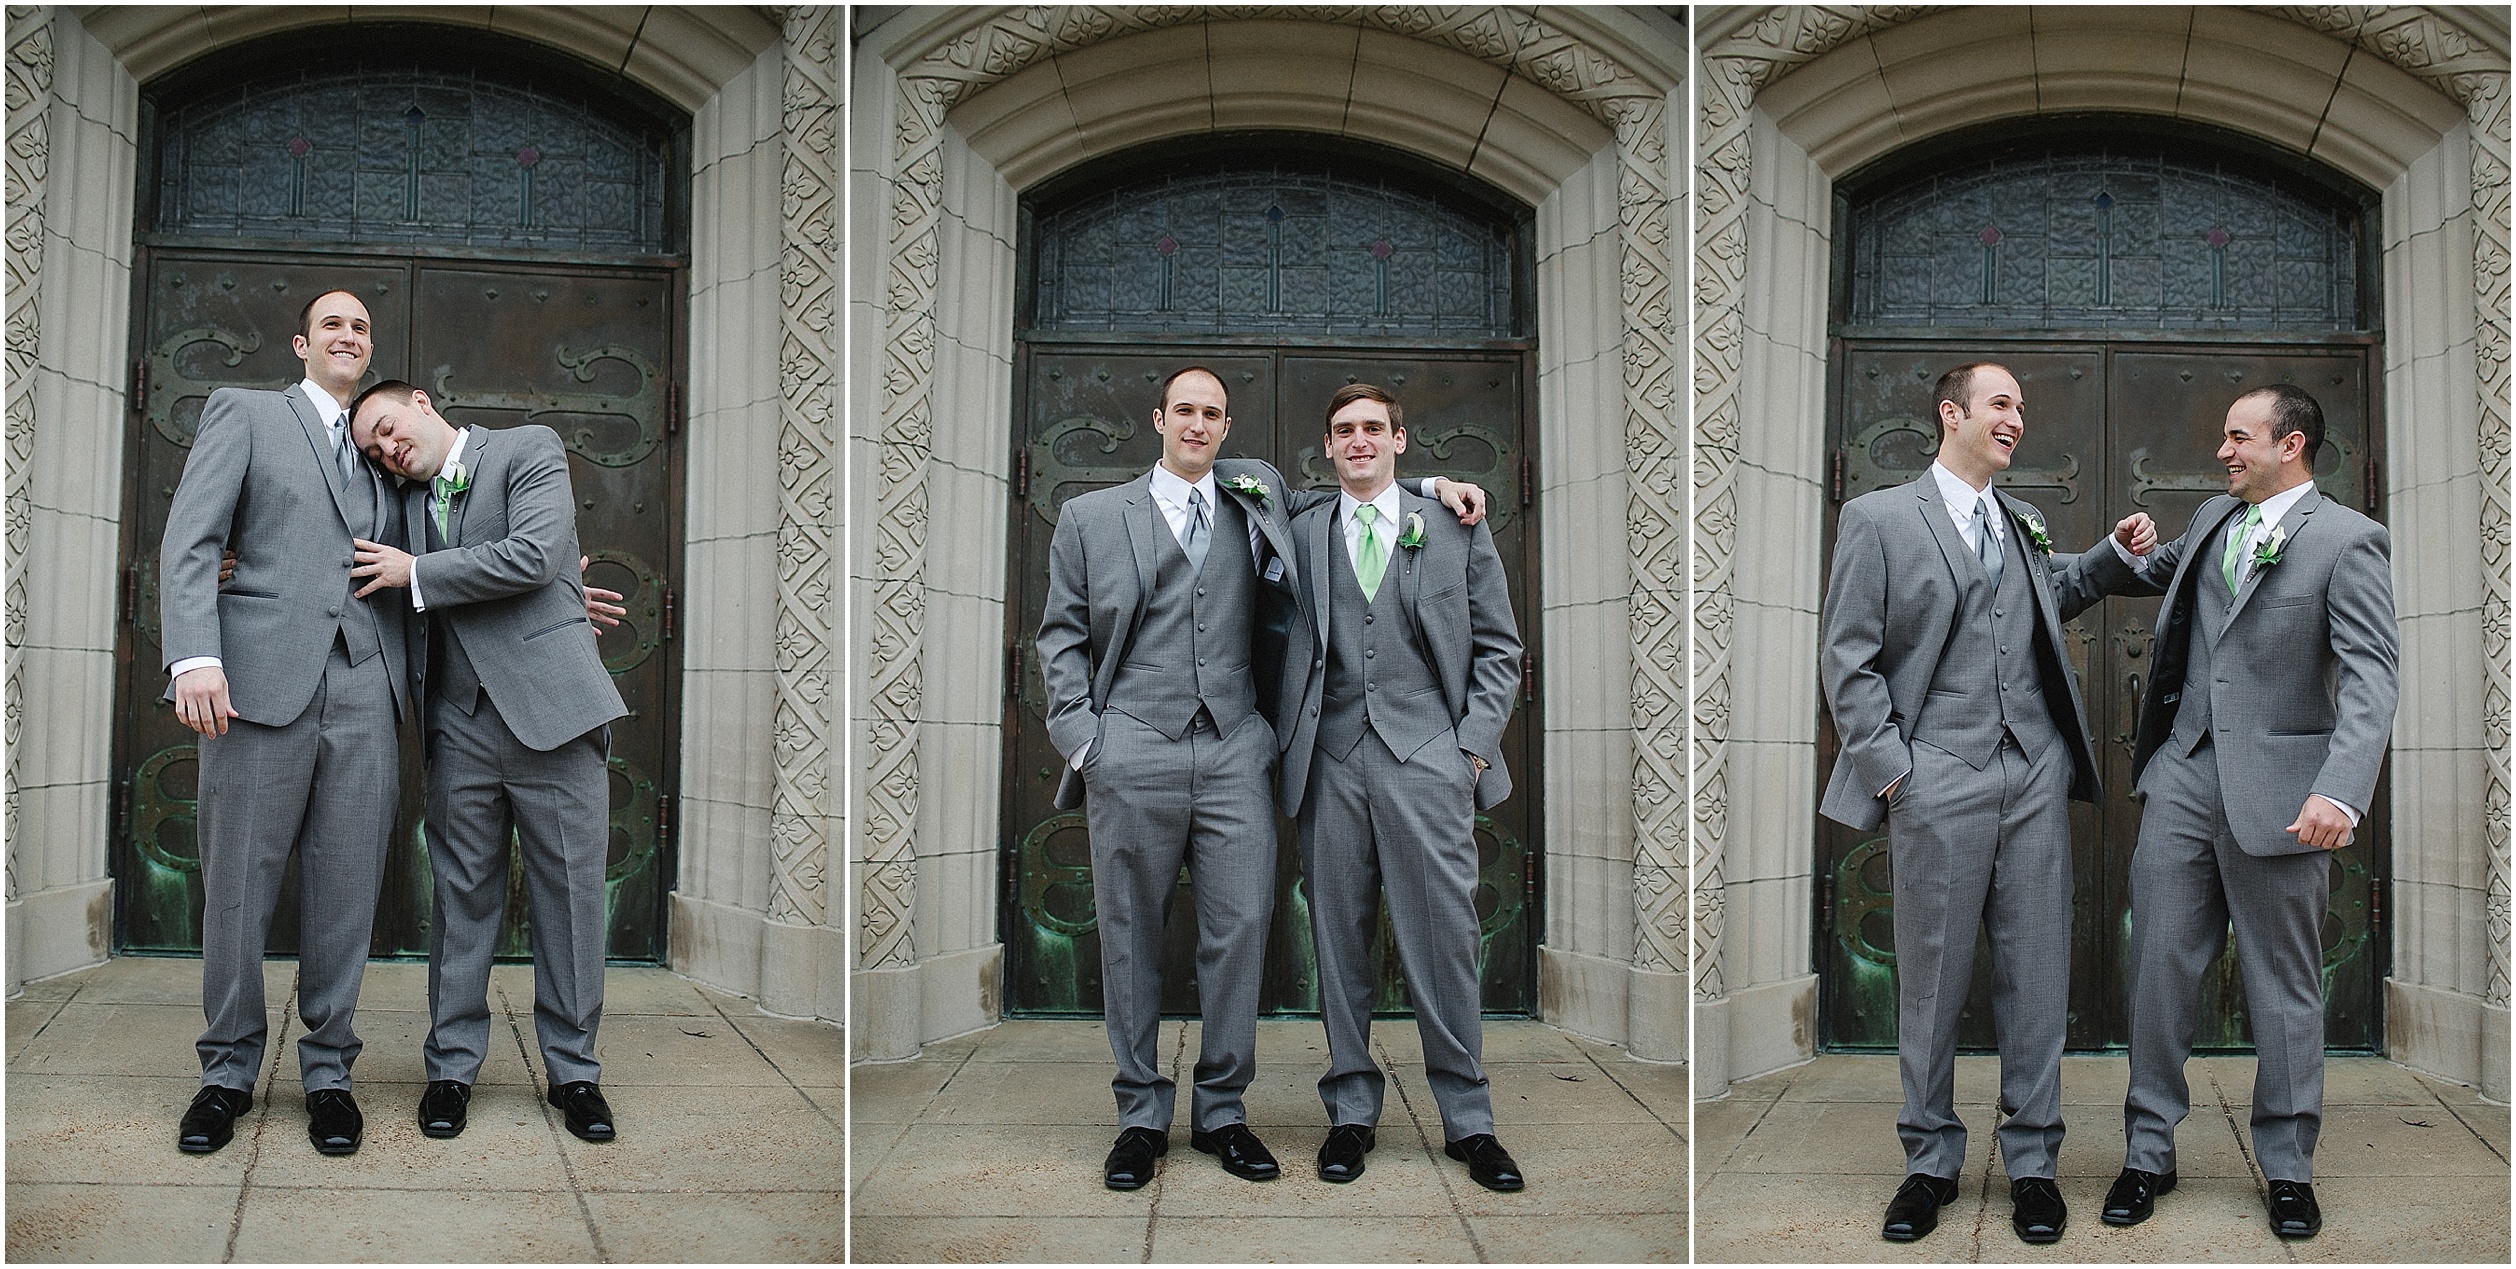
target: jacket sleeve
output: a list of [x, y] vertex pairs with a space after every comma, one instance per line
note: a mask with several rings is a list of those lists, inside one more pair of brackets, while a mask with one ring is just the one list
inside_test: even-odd
[[1502, 763], [1501, 740], [1520, 686], [1522, 644], [1511, 605], [1507, 580], [1489, 528], [1483, 522], [1469, 529], [1468, 593], [1471, 652], [1466, 710], [1456, 729], [1460, 747], [1494, 765]]
[[1894, 707], [1881, 659], [1884, 652], [1888, 573], [1875, 515], [1857, 503], [1848, 505], [1841, 519], [1822, 616], [1821, 681], [1837, 728], [1843, 760], [1851, 762], [1861, 788], [1875, 796], [1912, 769], [1911, 749], [1894, 721]]
[[1098, 732], [1098, 707], [1091, 697], [1092, 681], [1089, 572], [1081, 522], [1085, 517], [1070, 503], [1058, 520], [1050, 548], [1049, 588], [1035, 644], [1049, 701], [1047, 719], [1051, 742], [1068, 761]]
[[231, 388], [213, 392], [202, 413], [191, 452], [168, 513], [167, 526], [161, 541], [159, 571], [163, 668], [192, 657], [223, 657], [218, 610], [218, 574], [252, 458], [253, 427], [246, 412], [249, 399]]
[[2398, 629], [2390, 582], [2390, 536], [2383, 527], [2370, 525], [2368, 531], [2341, 550], [2327, 588], [2329, 638], [2337, 673], [2334, 726], [2326, 759], [2310, 790], [2364, 812], [2370, 806], [2398, 702]]
[[2086, 551], [2070, 556], [2054, 555], [2045, 562], [2059, 618], [2066, 622], [2111, 594], [2163, 594], [2163, 587], [2149, 587], [2142, 575], [2122, 559], [2108, 533]]
[[546, 586], [563, 572], [574, 573], [574, 507], [563, 445], [549, 428], [535, 426], [515, 428], [503, 434], [520, 452], [505, 465], [506, 535], [495, 541], [423, 554], [424, 596], [431, 609], [504, 598]]

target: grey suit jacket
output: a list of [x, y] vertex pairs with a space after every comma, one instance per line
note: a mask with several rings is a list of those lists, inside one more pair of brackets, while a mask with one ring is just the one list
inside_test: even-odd
[[[1874, 829], [1886, 818], [1881, 790], [1912, 767], [1911, 734], [1951, 635], [1959, 600], [1960, 569], [1976, 567], [1947, 510], [1935, 479], [1927, 469], [1916, 481], [1857, 497], [1843, 508], [1822, 619], [1821, 679], [1835, 722], [1841, 749], [1819, 810], [1828, 817], [1859, 830]], [[2038, 650], [2048, 707], [2074, 758], [2073, 800], [2094, 801], [2099, 795], [2098, 769], [2077, 678], [2061, 658], [2063, 623], [2107, 594], [2130, 585], [2130, 572], [2107, 541], [2075, 556], [2047, 556], [2033, 575], [2042, 645]], [[1998, 491], [2015, 535], [2022, 515], [2043, 521], [2029, 504]]]
[[[1422, 524], [1425, 539], [1421, 548], [1398, 548], [1393, 559], [1400, 609], [1406, 616], [1410, 643], [1440, 683], [1460, 748], [1490, 764], [1477, 780], [1475, 798], [1479, 810], [1500, 804], [1513, 788], [1500, 745], [1520, 687], [1522, 647], [1501, 562], [1488, 525], [1465, 526], [1439, 503], [1401, 490], [1401, 525]], [[1333, 498], [1303, 512], [1294, 523], [1293, 537], [1308, 598], [1299, 615], [1309, 656], [1286, 658], [1290, 726], [1283, 729], [1278, 782], [1279, 805], [1286, 816], [1298, 816], [1305, 797], [1325, 684], [1330, 612], [1328, 585], [1336, 573], [1328, 553], [1346, 550], [1338, 522], [1338, 504]]]
[[[2398, 631], [2390, 583], [2390, 537], [2385, 527], [2312, 490], [2300, 497], [2280, 522], [2288, 537], [2278, 562], [2242, 575], [2211, 657], [2210, 705], [2223, 807], [2241, 849], [2259, 856], [2313, 851], [2286, 831], [2311, 793], [2344, 803], [2364, 814], [2370, 806], [2397, 704]], [[2135, 751], [2136, 778], [2174, 731], [2196, 625], [2196, 585], [2225, 585], [2219, 573], [2228, 526], [2246, 504], [2225, 494], [2202, 504], [2184, 535], [2144, 559], [2133, 592], [2169, 595], [2154, 631], [2151, 678], [2143, 694]]]
[[460, 459], [470, 474], [470, 487], [451, 501], [446, 548], [426, 551], [431, 520], [426, 504], [428, 484], [415, 481], [404, 490], [405, 509], [426, 616], [412, 622], [411, 664], [420, 668], [421, 690], [432, 713], [441, 703], [424, 689], [430, 618], [451, 623], [488, 694], [520, 743], [544, 753], [628, 713], [596, 645], [577, 565], [580, 554], [565, 449], [555, 431], [531, 424], [503, 430], [472, 427]]
[[[186, 467], [169, 510], [160, 556], [160, 609], [164, 668], [197, 655], [221, 658], [233, 709], [248, 722], [284, 726], [304, 711], [321, 676], [347, 603], [367, 603], [376, 619], [398, 712], [408, 709], [402, 632], [406, 603], [380, 593], [363, 601], [351, 599], [352, 537], [344, 499], [361, 495], [373, 498], [378, 541], [391, 541], [399, 532], [396, 501], [363, 462], [358, 482], [342, 489], [327, 427], [294, 387], [284, 391], [219, 388], [206, 403]], [[231, 548], [238, 552], [237, 574], [225, 589], [218, 582], [222, 553]]]
[[[1069, 760], [1053, 804], [1070, 810], [1083, 802], [1083, 783], [1071, 757], [1099, 734], [1100, 710], [1149, 600], [1158, 544], [1150, 535], [1160, 522], [1141, 513], [1151, 494], [1151, 470], [1133, 481], [1077, 496], [1062, 506], [1051, 546], [1049, 588], [1036, 644], [1049, 701], [1047, 721], [1052, 745]], [[1334, 494], [1289, 488], [1281, 473], [1263, 460], [1224, 458], [1214, 465], [1218, 484], [1258, 529], [1265, 548], [1250, 665], [1262, 713], [1279, 728], [1280, 699], [1268, 686], [1282, 682], [1284, 651], [1299, 600], [1299, 582], [1288, 517]], [[1246, 476], [1269, 491], [1264, 498], [1231, 487]], [[1211, 550], [1238, 549], [1234, 544], [1217, 543]]]

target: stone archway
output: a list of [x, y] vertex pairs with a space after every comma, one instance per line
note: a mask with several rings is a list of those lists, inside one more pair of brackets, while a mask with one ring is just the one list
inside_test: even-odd
[[[2479, 665], [2405, 664], [2404, 671], [2484, 682], [2488, 702], [2463, 744], [2485, 755], [2457, 795], [2486, 809], [2458, 847], [2487, 856], [2483, 946], [2458, 952], [2486, 969], [2397, 964], [2388, 1017], [2399, 1021], [2389, 1048], [2503, 1090], [2505, 1049], [2488, 1044], [2489, 1018], [2402, 984], [2407, 975], [2449, 980], [2503, 1030], [2508, 989], [2507, 728], [2507, 55], [2505, 31], [2481, 32], [2438, 10], [1983, 9], [1961, 15], [1868, 7], [1713, 10], [1697, 34], [1706, 69], [1698, 141], [1696, 388], [1695, 717], [1708, 721], [1696, 753], [1695, 853], [1698, 919], [1694, 942], [1700, 1095], [1809, 1052], [1805, 977], [1733, 972], [1746, 961], [1769, 965], [1808, 946], [1808, 864], [1796, 855], [1813, 803], [1813, 736], [1778, 712], [1811, 703], [1799, 694], [1771, 702], [1733, 691], [1734, 680], [1803, 682], [1815, 632], [1814, 556], [1789, 555], [1822, 483], [1814, 429], [1749, 427], [1751, 418], [1814, 419], [1825, 360], [1826, 317], [1790, 286], [1750, 286], [1787, 260], [1826, 258], [1832, 179], [1896, 147], [1969, 124], [2048, 111], [2125, 110], [2218, 124], [2329, 163], [2384, 192], [2389, 216], [2427, 206], [2419, 225], [2457, 224], [2469, 243], [2458, 260], [2438, 256], [2440, 238], [2408, 234], [2385, 242], [2385, 274], [2404, 277], [2413, 260], [2471, 279], [2470, 293], [2441, 324], [2467, 334], [2401, 332], [2388, 360], [2444, 370], [2460, 337], [2474, 349], [2443, 445], [2474, 456], [2479, 520], [2437, 527], [2478, 541], [2443, 587], [2483, 592]], [[1733, 958], [1726, 914], [1733, 906], [1770, 916]], [[2387, 389], [2398, 423], [2426, 416], [2399, 375]], [[2410, 585], [2397, 601], [2406, 615], [2471, 605], [2439, 603]], [[2397, 736], [2397, 781], [2421, 748]], [[1758, 816], [1732, 815], [1732, 795], [1754, 800]], [[2243, 58], [2246, 73], [2215, 73]]]
[[[999, 420], [1009, 370], [1014, 189], [1086, 158], [1162, 137], [1252, 124], [1352, 135], [1403, 148], [1480, 176], [1532, 203], [1566, 208], [1564, 258], [1539, 250], [1542, 271], [1564, 266], [1596, 323], [1589, 343], [1568, 333], [1556, 380], [1581, 407], [1618, 421], [1617, 464], [1589, 488], [1626, 509], [1613, 585], [1615, 696], [1634, 705], [1613, 731], [1613, 762], [1633, 773], [1594, 840], [1632, 843], [1615, 890], [1633, 897], [1589, 932], [1616, 976], [1614, 1017], [1567, 1026], [1627, 1038], [1628, 973], [1679, 982], [1683, 876], [1678, 850], [1682, 664], [1670, 640], [1682, 594], [1677, 536], [1684, 496], [1677, 385], [1671, 97], [1676, 86], [1674, 32], [1628, 14], [1567, 12], [1556, 26], [1518, 10], [1303, 9], [1300, 16], [1082, 7], [967, 12], [884, 25], [859, 51], [860, 154], [877, 147], [879, 226], [857, 294], [863, 321], [881, 332], [856, 401], [868, 518], [858, 608], [867, 621], [860, 675], [858, 1054], [904, 1057], [918, 1041], [993, 1021], [996, 963], [968, 900], [993, 917], [994, 805], [979, 814], [960, 775], [989, 786], [1004, 653], [947, 633], [966, 625], [1002, 630], [1002, 578], [972, 594], [928, 571], [929, 559], [967, 557], [960, 543], [1002, 541], [1002, 517], [979, 493], [1009, 475], [1001, 427], [975, 434], [966, 420]], [[1353, 90], [1364, 72], [1425, 78], [1425, 64], [1462, 68], [1487, 94], [1471, 128], [1421, 98]], [[1654, 1055], [1683, 1055], [1683, 993], [1633, 1015], [1655, 1018]], [[953, 771], [949, 795], [926, 772]]]

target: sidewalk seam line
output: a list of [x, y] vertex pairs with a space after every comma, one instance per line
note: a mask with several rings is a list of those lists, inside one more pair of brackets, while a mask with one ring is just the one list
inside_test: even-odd
[[725, 1024], [755, 1052], [816, 1114], [834, 1127], [844, 1129], [826, 1110], [797, 1084], [789, 1073], [742, 1029], [741, 1025], [714, 1000], [706, 1001]]
[[1441, 1162], [1447, 1151], [1433, 1152], [1421, 1115], [1417, 1114], [1384, 1040], [1374, 1040], [1373, 1043], [1388, 1086], [1395, 1090], [1401, 1103], [1418, 1135], [1419, 1143], [1434, 1162], [1434, 1173], [1452, 1212], [1469, 1244], [1477, 1263], [1491, 1263], [1491, 1259], [1463, 1208], [1448, 1172]]
[[221, 1263], [234, 1263], [244, 1209], [258, 1165], [263, 1137], [274, 1112], [272, 1093], [276, 1086], [279, 1065], [287, 1050], [289, 1035], [297, 1015], [295, 1006], [299, 988], [299, 971], [292, 968], [289, 989], [284, 997], [280, 1027], [274, 1043], [266, 1051], [269, 1069], [263, 1080], [262, 1113], [255, 1124], [222, 1257]]
[[583, 1186], [576, 1173], [565, 1142], [560, 1140], [561, 1128], [554, 1122], [545, 1072], [536, 1064], [537, 1053], [526, 1043], [515, 1015], [513, 1004], [505, 988], [493, 979], [490, 986], [497, 996], [501, 1013], [519, 1050], [528, 1080], [536, 1092], [541, 1115], [555, 1145], [569, 1188], [585, 1224], [597, 1263], [612, 1263]]

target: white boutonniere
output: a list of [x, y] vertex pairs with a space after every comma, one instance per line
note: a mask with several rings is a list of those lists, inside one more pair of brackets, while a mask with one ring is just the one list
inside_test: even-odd
[[2031, 543], [2037, 551], [2048, 557], [2054, 553], [2054, 547], [2041, 517], [2031, 510], [2013, 511], [2013, 517], [2027, 534]]
[[1407, 550], [1420, 550], [1425, 540], [1424, 522], [1420, 512], [1409, 512], [1406, 517], [1403, 530], [1397, 540], [1397, 545]]
[[449, 460], [432, 483], [436, 498], [434, 517], [441, 537], [450, 533], [450, 511], [456, 498], [468, 490], [471, 480], [468, 468], [458, 460]]
[[2278, 564], [2283, 557], [2287, 540], [2286, 526], [2275, 526], [2271, 533], [2256, 547], [2252, 557], [2253, 567], [2258, 570]]
[[1265, 483], [1249, 475], [1239, 475], [1223, 482], [1225, 487], [1255, 498], [1263, 504], [1271, 495], [1271, 491]]

